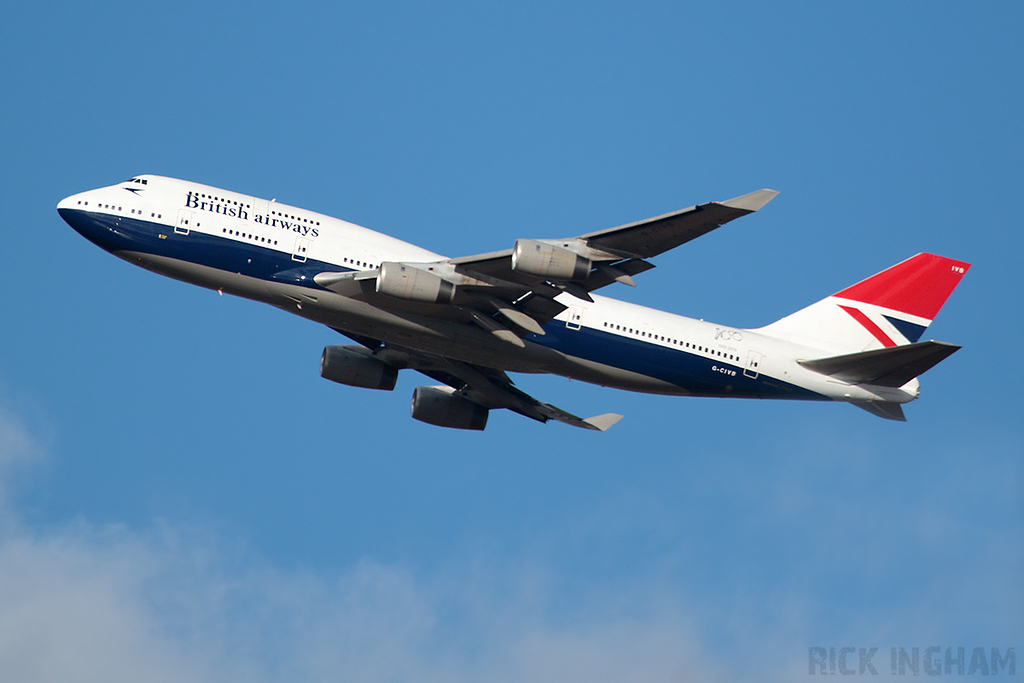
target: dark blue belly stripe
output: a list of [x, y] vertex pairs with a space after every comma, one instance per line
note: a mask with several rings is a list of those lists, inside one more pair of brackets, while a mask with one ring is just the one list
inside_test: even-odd
[[544, 326], [545, 335], [531, 335], [527, 338], [536, 343], [558, 350], [571, 356], [626, 370], [674, 384], [697, 396], [728, 396], [752, 398], [777, 398], [811, 400], [828, 400], [826, 397], [795, 385], [760, 374], [755, 378], [744, 375], [743, 368], [731, 362], [695, 354], [683, 349], [673, 348], [584, 326], [577, 330], [568, 328], [563, 321], [552, 321]]

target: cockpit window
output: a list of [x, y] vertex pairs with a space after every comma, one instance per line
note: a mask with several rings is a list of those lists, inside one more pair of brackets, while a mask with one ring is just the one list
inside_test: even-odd
[[128, 183], [137, 183], [145, 185], [149, 182], [145, 179], [137, 178], [139, 177], [135, 177], [125, 181], [123, 182]]

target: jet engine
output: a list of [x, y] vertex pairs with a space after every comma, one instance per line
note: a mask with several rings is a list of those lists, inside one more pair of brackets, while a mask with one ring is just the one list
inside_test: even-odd
[[321, 359], [320, 368], [320, 376], [332, 381], [351, 386], [389, 391], [394, 389], [398, 374], [398, 368], [387, 364], [376, 358], [365, 347], [352, 345], [325, 346]]
[[430, 424], [442, 427], [471, 430], [483, 430], [487, 422], [489, 409], [466, 399], [453, 395], [455, 390], [446, 386], [421, 386], [414, 390], [412, 401], [411, 414], [414, 419]]
[[555, 280], [584, 281], [589, 275], [592, 265], [590, 260], [572, 251], [541, 241], [526, 239], [517, 239], [511, 258], [512, 269], [519, 272]]
[[376, 282], [376, 292], [398, 298], [429, 303], [451, 303], [455, 292], [455, 286], [447, 280], [428, 270], [408, 264], [395, 262], [383, 262], [380, 267]]

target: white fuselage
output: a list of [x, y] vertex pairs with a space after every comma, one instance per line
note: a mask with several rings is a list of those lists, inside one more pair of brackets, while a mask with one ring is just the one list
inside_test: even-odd
[[448, 313], [443, 305], [403, 301], [376, 293], [370, 280], [353, 279], [347, 289], [330, 291], [313, 283], [313, 276], [325, 271], [372, 271], [384, 262], [436, 263], [445, 257], [369, 229], [311, 211], [195, 183], [156, 176], [140, 176], [131, 181], [74, 195], [60, 202], [58, 210], [73, 227], [96, 244], [126, 260], [177, 279], [270, 304], [351, 335], [497, 369], [518, 372], [553, 373], [596, 384], [649, 393], [824, 400], [907, 402], [917, 397], [917, 380], [897, 389], [848, 384], [802, 367], [796, 360], [823, 356], [823, 351], [759, 332], [709, 323], [596, 295], [591, 303], [563, 292], [557, 299], [567, 309], [544, 326], [545, 335], [528, 334], [522, 349]]

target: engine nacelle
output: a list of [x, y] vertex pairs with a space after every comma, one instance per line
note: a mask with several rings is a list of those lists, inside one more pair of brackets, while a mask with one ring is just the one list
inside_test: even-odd
[[425, 269], [398, 262], [383, 262], [380, 267], [376, 282], [376, 292], [398, 298], [429, 303], [451, 303], [455, 292], [455, 286], [443, 278]]
[[379, 360], [365, 347], [352, 345], [325, 346], [321, 359], [320, 374], [323, 378], [346, 385], [379, 390], [393, 390], [398, 376], [398, 369]]
[[489, 412], [487, 408], [460, 397], [453, 395], [455, 390], [446, 386], [421, 386], [414, 390], [412, 401], [411, 414], [414, 419], [430, 424], [442, 427], [470, 430], [483, 430], [486, 425]]
[[544, 242], [527, 239], [520, 239], [516, 241], [511, 260], [513, 270], [524, 273], [556, 280], [584, 281], [589, 275], [592, 265], [590, 260], [572, 251]]

